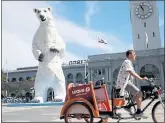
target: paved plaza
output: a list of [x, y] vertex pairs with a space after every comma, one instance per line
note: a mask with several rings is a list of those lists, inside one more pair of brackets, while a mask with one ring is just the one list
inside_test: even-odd
[[[2, 122], [64, 122], [64, 120], [60, 120], [59, 117], [62, 106], [42, 106], [20, 107], [10, 107], [2, 106]], [[151, 112], [152, 108], [156, 101], [154, 103], [150, 105], [148, 109], [145, 111], [145, 115], [149, 117], [147, 119], [142, 117], [142, 119], [138, 121], [133, 119], [123, 120], [119, 121], [122, 122], [153, 122], [151, 115]], [[126, 110], [121, 109], [120, 112], [125, 116], [129, 116], [128, 112], [124, 111]], [[118, 120], [109, 118], [108, 122], [118, 122], [116, 121]], [[143, 108], [148, 102], [148, 100], [143, 102]]]

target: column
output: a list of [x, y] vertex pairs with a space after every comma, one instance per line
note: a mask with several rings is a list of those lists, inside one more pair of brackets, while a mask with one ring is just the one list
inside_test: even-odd
[[93, 71], [91, 67], [90, 69], [90, 80], [88, 81], [92, 81], [93, 79], [92, 75]]
[[76, 75], [73, 74], [73, 82], [75, 85], [76, 81]]
[[108, 79], [109, 77], [108, 72], [108, 68], [109, 67], [105, 68], [105, 82], [110, 81]]
[[109, 70], [109, 76], [108, 74], [109, 78], [109, 80], [112, 84], [113, 79], [112, 81], [112, 72], [110, 67], [108, 68]]
[[113, 83], [112, 76], [112, 70], [109, 66], [108, 69], [109, 73], [108, 71], [109, 75], [107, 76], [109, 76], [110, 86], [108, 90], [108, 95], [110, 99], [111, 97], [111, 91]]
[[109, 69], [107, 66], [105, 69], [105, 78], [106, 88], [109, 93], [109, 85], [110, 87], [109, 82], [109, 71], [108, 73]]
[[160, 66], [160, 77], [161, 83], [160, 81], [161, 87], [163, 90], [164, 88], [164, 76], [163, 63], [161, 61]]

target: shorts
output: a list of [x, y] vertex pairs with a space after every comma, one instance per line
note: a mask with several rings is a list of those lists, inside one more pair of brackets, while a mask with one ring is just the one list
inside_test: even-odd
[[140, 90], [141, 89], [138, 89], [133, 83], [129, 82], [126, 87], [125, 90], [131, 93], [131, 95], [136, 96], [138, 92], [139, 94]]

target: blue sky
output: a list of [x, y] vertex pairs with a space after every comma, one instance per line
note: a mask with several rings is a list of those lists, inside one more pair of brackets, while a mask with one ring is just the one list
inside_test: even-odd
[[[85, 27], [94, 30], [102, 32], [113, 35], [113, 36], [118, 37], [120, 41], [122, 41], [127, 44], [132, 44], [132, 29], [130, 19], [130, 6], [129, 1], [121, 1], [119, 2], [115, 1], [89, 2], [81, 1], [77, 2], [73, 1], [65, 1], [60, 3], [62, 3], [62, 8], [61, 12], [59, 12], [61, 16], [62, 16], [76, 24], [82, 27]], [[157, 3], [159, 11], [159, 20], [161, 24], [160, 29], [162, 45], [163, 47], [164, 45], [164, 5], [163, 1], [158, 1]], [[82, 50], [79, 50], [80, 48], [85, 49], [91, 54], [97, 54], [100, 52], [96, 49], [91, 49], [84, 46], [79, 45], [72, 43], [68, 43], [67, 45], [67, 49], [73, 52], [76, 52], [82, 55]], [[90, 22], [87, 22], [85, 15], [86, 15], [89, 10], [90, 15], [89, 18]], [[56, 7], [52, 2], [49, 3], [53, 6]], [[121, 47], [117, 47], [115, 48], [119, 48]], [[122, 51], [120, 49], [119, 52]], [[60, 7], [58, 8], [57, 6], [58, 10]], [[111, 51], [114, 52], [116, 52], [115, 51]]]
[[[2, 4], [2, 64], [2, 68], [12, 70], [21, 67], [35, 66], [38, 65], [38, 61], [34, 59], [31, 49], [32, 41], [34, 35], [39, 26], [39, 22], [36, 17], [34, 11], [33, 13], [33, 8], [52, 7], [52, 11], [59, 34], [62, 36], [66, 44], [66, 54], [63, 60], [63, 62], [67, 63], [72, 60], [81, 60], [90, 55], [100, 54], [107, 53], [124, 52], [132, 47], [133, 42], [132, 37], [132, 29], [130, 19], [130, 6], [129, 1], [76, 1], [14, 1], [3, 1]], [[157, 1], [159, 12], [159, 23], [162, 46], [164, 47], [164, 1]], [[106, 45], [98, 43], [98, 38], [102, 38], [107, 40], [108, 44]], [[13, 16], [13, 11], [18, 14]], [[7, 64], [5, 63], [7, 59]]]

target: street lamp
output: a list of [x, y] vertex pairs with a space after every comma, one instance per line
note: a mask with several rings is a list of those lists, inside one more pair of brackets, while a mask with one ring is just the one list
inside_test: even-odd
[[[86, 66], [88, 62], [88, 58], [86, 61], [85, 59], [85, 76], [84, 76], [86, 81], [87, 77], [91, 74], [89, 72], [87, 76], [86, 73]], [[108, 44], [107, 43], [107, 41], [100, 38], [98, 39], [98, 43]]]
[[87, 70], [86, 69], [88, 61], [88, 60], [89, 59], [85, 60], [85, 77], [84, 75], [85, 79], [86, 80], [89, 74], [87, 76], [86, 73]]
[[[6, 83], [8, 83], [8, 76], [7, 63], [7, 58], [6, 60]], [[8, 94], [6, 93], [8, 93], [7, 90], [6, 88], [5, 92], [6, 98]], [[5, 85], [5, 87], [6, 87], [6, 86]]]

